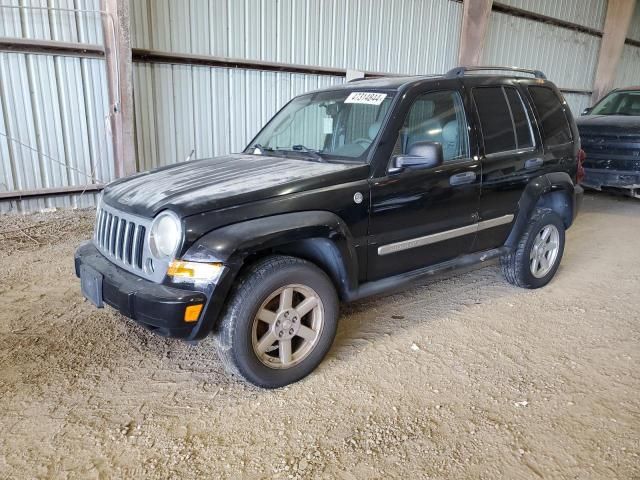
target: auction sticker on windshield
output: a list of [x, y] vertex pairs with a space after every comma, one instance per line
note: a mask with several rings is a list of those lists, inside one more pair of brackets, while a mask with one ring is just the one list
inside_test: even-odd
[[386, 97], [388, 95], [383, 93], [367, 92], [352, 92], [347, 98], [344, 103], [355, 103], [359, 104], [380, 105]]

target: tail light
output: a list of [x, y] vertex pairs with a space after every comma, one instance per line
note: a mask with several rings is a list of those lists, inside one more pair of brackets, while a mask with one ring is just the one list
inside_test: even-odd
[[579, 149], [578, 155], [577, 158], [577, 183], [579, 183], [584, 179], [585, 175], [583, 164], [586, 158], [586, 153], [583, 149]]

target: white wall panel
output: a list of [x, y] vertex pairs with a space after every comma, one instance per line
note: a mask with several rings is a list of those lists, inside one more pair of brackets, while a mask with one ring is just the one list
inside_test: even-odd
[[632, 40], [640, 41], [640, 2], [636, 1], [636, 5], [635, 9], [634, 14], [630, 23], [629, 29], [627, 34], [627, 38], [634, 39]]
[[0, 165], [0, 191], [15, 191], [89, 184], [108, 181], [114, 178], [113, 157], [105, 120], [108, 110], [104, 61], [96, 59], [85, 59], [11, 53], [0, 53], [0, 116], [4, 119], [0, 123], [0, 151], [2, 158]]
[[402, 73], [435, 73], [445, 71], [456, 64], [463, 4], [447, 0], [183, 0], [132, 0], [132, 41], [133, 47], [311, 65]]
[[242, 150], [270, 117], [293, 96], [344, 81], [341, 77], [220, 68], [140, 64], [135, 64], [134, 77], [137, 157], [139, 170], [145, 170], [182, 161], [195, 149], [194, 158], [204, 158]]
[[640, 47], [632, 46], [625, 43], [623, 50], [622, 57], [619, 63], [614, 84], [615, 88], [630, 86], [640, 86]]
[[483, 63], [494, 65], [510, 65], [538, 69], [546, 73], [547, 77], [560, 87], [589, 90], [592, 88], [600, 44], [600, 38], [591, 35], [530, 20], [501, 13], [492, 12], [483, 57]]
[[570, 22], [599, 30], [603, 29], [606, 14], [607, 4], [607, 0], [497, 0], [496, 2], [547, 16], [553, 18]]
[[589, 95], [570, 93], [565, 93], [564, 96], [566, 101], [572, 112], [574, 117], [578, 117], [584, 109], [591, 105], [591, 96]]
[[46, 40], [53, 40], [99, 44], [103, 43], [101, 20], [99, 9], [100, 0], [1, 0], [0, 5], [0, 36]]
[[[105, 61], [98, 59], [12, 53], [0, 53], [0, 191], [17, 191], [91, 184], [114, 179], [113, 155], [106, 119], [108, 107]], [[99, 0], [60, 0], [55, 2], [44, 0], [3, 0], [0, 9], [0, 37], [37, 39], [96, 44], [101, 45], [103, 41]], [[94, 194], [57, 196], [13, 202], [4, 201], [0, 206], [0, 211], [30, 211], [63, 206], [87, 206], [93, 202]], [[7, 8], [11, 6], [36, 7], [32, 8]]]

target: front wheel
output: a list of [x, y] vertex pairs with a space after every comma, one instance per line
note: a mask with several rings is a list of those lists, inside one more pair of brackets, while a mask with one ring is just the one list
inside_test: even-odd
[[501, 259], [503, 274], [509, 283], [525, 288], [539, 288], [547, 284], [554, 276], [559, 266], [563, 254], [565, 242], [565, 229], [563, 221], [556, 213], [549, 209], [536, 209], [531, 218], [515, 250]]
[[338, 315], [338, 298], [332, 283], [325, 273], [313, 264], [298, 258], [282, 256], [272, 256], [257, 262], [244, 273], [227, 307], [221, 323], [218, 339], [218, 354], [228, 370], [249, 382], [264, 388], [276, 388], [295, 382], [312, 372], [326, 355], [335, 337]]

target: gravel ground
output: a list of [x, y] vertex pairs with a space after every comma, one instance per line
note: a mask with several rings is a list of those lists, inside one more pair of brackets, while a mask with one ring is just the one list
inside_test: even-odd
[[215, 356], [212, 338], [194, 346], [154, 336], [110, 309], [98, 310], [83, 301], [72, 268], [72, 251], [81, 240], [90, 236], [93, 212], [62, 212], [0, 219], [0, 478], [359, 478], [565, 478], [640, 479], [640, 251], [640, 202], [600, 195], [586, 197], [583, 212], [569, 233], [567, 249], [556, 279], [546, 288], [531, 292], [506, 285], [495, 265], [343, 308], [340, 329], [331, 353], [315, 373], [297, 384], [277, 391], [259, 391], [227, 377]]

